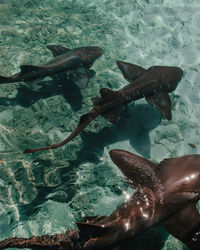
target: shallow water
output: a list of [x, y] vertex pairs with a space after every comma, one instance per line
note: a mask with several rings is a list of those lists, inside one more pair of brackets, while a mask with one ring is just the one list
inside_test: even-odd
[[[104, 0], [58, 0], [33, 1], [27, 0], [0, 0], [0, 75], [8, 76], [19, 71], [20, 65], [25, 64], [42, 65], [52, 58], [51, 52], [46, 48], [46, 44], [58, 44], [71, 48], [92, 45], [101, 46], [105, 54], [96, 60], [92, 68], [96, 73], [85, 90], [73, 89], [68, 86], [57, 86], [55, 81], [47, 77], [36, 86], [29, 86], [24, 83], [5, 84], [0, 86], [0, 159], [4, 162], [0, 163], [0, 240], [12, 236], [21, 237], [62, 232], [75, 227], [75, 222], [87, 215], [109, 214], [125, 200], [127, 193], [131, 194], [132, 190], [124, 180], [120, 172], [110, 159], [108, 152], [114, 148], [125, 149], [157, 162], [165, 158], [188, 154], [200, 153], [199, 146], [200, 90], [199, 86], [200, 50], [200, 0], [118, 0], [114, 1]], [[142, 99], [129, 107], [130, 117], [122, 117], [113, 126], [101, 117], [97, 119], [79, 136], [63, 147], [53, 150], [24, 155], [23, 151], [27, 148], [35, 148], [61, 141], [71, 132], [78, 122], [81, 115], [87, 112], [92, 106], [90, 98], [98, 96], [100, 87], [117, 89], [128, 84], [116, 66], [115, 60], [123, 60], [147, 68], [153, 65], [163, 65], [178, 66], [184, 69], [184, 76], [177, 89], [171, 95], [173, 121], [166, 121], [159, 112], [151, 107]], [[165, 242], [161, 249], [184, 249], [183, 245], [175, 239], [164, 232], [161, 237]], [[139, 248], [144, 249], [141, 244], [137, 243]], [[142, 241], [139, 237], [138, 242]]]

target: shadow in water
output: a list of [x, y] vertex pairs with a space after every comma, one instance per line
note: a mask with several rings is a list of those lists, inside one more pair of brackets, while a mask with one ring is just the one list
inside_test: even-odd
[[46, 195], [52, 192], [54, 188], [52, 187], [39, 187], [38, 189], [38, 193], [35, 199], [30, 203], [23, 205], [19, 205], [18, 208], [20, 216], [20, 221], [27, 221], [29, 218], [31, 216], [39, 211], [41, 207], [40, 208], [41, 203], [42, 205], [46, 199]]
[[164, 245], [164, 241], [168, 235], [164, 229], [160, 226], [156, 226], [158, 227], [154, 227], [130, 239], [125, 239], [117, 250], [125, 250], [123, 249], [130, 250], [136, 250], [134, 249], [141, 250], [161, 250]]
[[[52, 188], [44, 187], [39, 188], [39, 191], [36, 199], [29, 204], [25, 205], [19, 207], [19, 212], [23, 220], [35, 213], [40, 209], [39, 205], [43, 203], [46, 199], [46, 195], [57, 190], [66, 189], [71, 191], [67, 193], [67, 198], [65, 202], [70, 202], [77, 193], [77, 185], [75, 184], [77, 176], [76, 177], [76, 172], [80, 164], [84, 162], [93, 162], [94, 164], [99, 162], [99, 157], [103, 156], [104, 147], [108, 145], [127, 140], [129, 141], [133, 148], [137, 150], [139, 154], [140, 154], [146, 158], [150, 158], [150, 145], [149, 132], [157, 126], [161, 121], [162, 117], [160, 113], [148, 104], [140, 104], [138, 105], [132, 105], [129, 112], [130, 112], [128, 117], [121, 117], [118, 122], [114, 125], [110, 127], [104, 127], [101, 131], [97, 133], [87, 132], [82, 132], [81, 136], [83, 140], [83, 146], [79, 152], [76, 160], [70, 162], [70, 166], [66, 168], [62, 168], [59, 173], [59, 177], [61, 180], [61, 184], [56, 187]], [[123, 149], [123, 146], [120, 148]]]
[[[15, 98], [8, 98], [0, 97], [0, 105], [6, 105], [6, 106], [10, 105], [14, 106], [19, 104], [24, 107], [28, 107], [40, 99], [44, 99], [53, 96], [58, 95], [62, 95], [69, 103], [70, 104], [73, 111], [77, 111], [81, 109], [82, 103], [82, 95], [80, 89], [74, 82], [67, 79], [66, 74], [65, 72], [64, 72], [52, 77], [54, 79], [51, 81], [46, 81], [38, 83], [37, 84], [36, 86], [41, 86], [41, 88], [36, 91], [23, 84], [18, 87], [18, 92]], [[90, 75], [90, 78], [94, 76], [95, 72], [92, 70], [89, 71]]]
[[89, 161], [94, 162], [99, 161], [99, 156], [102, 156], [105, 146], [119, 142], [124, 142], [122, 141], [128, 140], [133, 148], [141, 155], [146, 158], [150, 158], [150, 143], [149, 132], [158, 126], [162, 119], [162, 116], [159, 111], [158, 111], [151, 106], [147, 104], [141, 104], [137, 105], [131, 105], [130, 110], [128, 117], [121, 117], [116, 124], [110, 127], [105, 127], [99, 133], [86, 132], [82, 131], [81, 136], [84, 144], [79, 153], [76, 161], [79, 165], [80, 162]]
[[[155, 128], [162, 120], [162, 115], [156, 110], [148, 104], [142, 104], [138, 105], [134, 105], [130, 108], [130, 112], [129, 117], [121, 117], [118, 122], [114, 125], [110, 127], [104, 127], [101, 131], [97, 133], [87, 132], [82, 131], [81, 136], [83, 141], [83, 145], [78, 154], [76, 160], [70, 162], [70, 167], [61, 169], [59, 175], [60, 178], [64, 184], [65, 188], [69, 188], [70, 192], [68, 195], [69, 200], [72, 199], [76, 192], [76, 188], [73, 184], [76, 180], [73, 178], [77, 178], [76, 173], [80, 165], [85, 162], [91, 162], [96, 164], [100, 161], [100, 157], [102, 156], [104, 151], [104, 147], [110, 144], [119, 143], [128, 140], [134, 149], [141, 155], [146, 158], [150, 158], [150, 143], [149, 132]], [[121, 149], [125, 149], [122, 144]]]

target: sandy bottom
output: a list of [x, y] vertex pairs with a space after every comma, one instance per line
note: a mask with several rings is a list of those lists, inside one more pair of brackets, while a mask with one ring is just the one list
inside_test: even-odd
[[[115, 148], [125, 149], [157, 162], [165, 158], [189, 154], [200, 153], [199, 145], [200, 91], [199, 82], [200, 52], [200, 0], [120, 0], [114, 1], [100, 0], [48, 0], [44, 1], [36, 0], [0, 0], [0, 75], [8, 76], [18, 72], [21, 64], [43, 65], [52, 58], [51, 52], [46, 48], [46, 44], [58, 44], [71, 48], [92, 45], [100, 46], [104, 50], [104, 54], [94, 64], [92, 68], [97, 73], [90, 81], [86, 89], [72, 88], [65, 83], [61, 86], [48, 77], [36, 85], [29, 86], [24, 83], [5, 84], [0, 86], [0, 240], [13, 236], [21, 237], [62, 232], [75, 227], [75, 221], [79, 221], [85, 216], [100, 214], [106, 216], [125, 200], [127, 194], [134, 192], [124, 180], [120, 172], [110, 159], [108, 151]], [[95, 120], [83, 133], [68, 144], [55, 150], [40, 152], [24, 156], [23, 152], [26, 148], [41, 147], [63, 140], [75, 127], [81, 115], [87, 112], [92, 106], [90, 98], [99, 95], [99, 89], [103, 87], [118, 89], [127, 84], [116, 65], [115, 60], [121, 60], [140, 65], [145, 68], [155, 65], [180, 66], [184, 71], [184, 76], [177, 89], [170, 95], [172, 102], [172, 121], [165, 120], [159, 112], [142, 100], [130, 105], [128, 117], [121, 117], [113, 126], [101, 117]], [[156, 232], [164, 243], [157, 249], [184, 249], [181, 243], [158, 227]], [[140, 236], [137, 249], [145, 249]]]

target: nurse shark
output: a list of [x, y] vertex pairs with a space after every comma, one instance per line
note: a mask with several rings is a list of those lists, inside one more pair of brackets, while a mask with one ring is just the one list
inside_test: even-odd
[[129, 185], [134, 189], [136, 189], [135, 193], [131, 196], [111, 214], [108, 216], [102, 216], [86, 217], [84, 221], [77, 223], [78, 231], [71, 230], [64, 233], [52, 235], [36, 236], [28, 239], [24, 238], [10, 238], [0, 242], [0, 249], [15, 247], [19, 248], [54, 249], [63, 250], [74, 249], [118, 249], [123, 242], [128, 240], [157, 224], [162, 223], [164, 227], [168, 232], [181, 241], [192, 250], [200, 249], [200, 215], [197, 209], [196, 204], [200, 197], [200, 155], [189, 155], [173, 158], [165, 159], [158, 164], [152, 162], [135, 154], [122, 150], [115, 149], [110, 151], [111, 158], [121, 171]]
[[48, 76], [53, 76], [57, 74], [62, 72], [66, 72], [67, 79], [74, 81], [79, 87], [84, 88], [87, 84], [89, 79], [90, 73], [89, 69], [97, 58], [103, 54], [103, 50], [96, 46], [80, 47], [72, 50], [59, 45], [47, 45], [47, 48], [53, 52], [54, 59], [46, 64], [41, 66], [25, 65], [21, 65], [21, 72], [20, 72], [9, 77], [0, 76], [0, 84], [5, 83], [19, 82], [22, 81], [27, 83], [32, 82], [36, 80], [40, 80]]
[[94, 106], [90, 112], [81, 116], [79, 123], [73, 132], [63, 141], [59, 143], [37, 149], [28, 149], [23, 152], [26, 153], [31, 153], [43, 150], [54, 149], [61, 146], [65, 144], [71, 140], [75, 137], [89, 124], [97, 117], [100, 115], [112, 123], [114, 123], [120, 115], [122, 111], [127, 105], [129, 103], [145, 97], [146, 101], [151, 104], [158, 108], [168, 120], [171, 120], [171, 102], [168, 93], [174, 91], [182, 77], [183, 73], [182, 69], [178, 67], [162, 66], [153, 66], [146, 70], [140, 66], [131, 64], [126, 62], [117, 61], [118, 66], [124, 76], [130, 83], [121, 89], [114, 91], [110, 89], [104, 88], [100, 89], [100, 93], [101, 97], [91, 98]]

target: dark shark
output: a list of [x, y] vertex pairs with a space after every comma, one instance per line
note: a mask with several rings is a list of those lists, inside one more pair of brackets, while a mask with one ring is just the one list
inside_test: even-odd
[[27, 83], [32, 82], [36, 80], [42, 79], [48, 76], [53, 76], [62, 72], [66, 72], [67, 78], [73, 81], [82, 88], [83, 88], [87, 85], [90, 74], [89, 68], [91, 67], [93, 63], [97, 58], [103, 54], [103, 50], [96, 46], [80, 47], [72, 50], [59, 45], [47, 45], [47, 48], [53, 52], [54, 59], [46, 64], [41, 66], [23, 65], [21, 67], [21, 72], [18, 73], [9, 77], [0, 76], [0, 84], [5, 83], [19, 82], [22, 81]]
[[175, 237], [184, 243], [192, 250], [200, 249], [200, 215], [197, 209], [196, 204], [200, 197], [200, 155], [190, 155], [174, 158], [166, 159], [158, 164], [153, 163], [139, 156], [123, 150], [113, 150], [109, 152], [113, 161], [119, 168], [122, 172], [129, 185], [137, 191], [126, 202], [121, 205], [109, 216], [101, 216], [87, 217], [82, 223], [77, 223], [79, 231], [68, 231], [64, 234], [60, 234], [40, 236], [33, 237], [29, 239], [17, 238], [12, 238], [5, 240], [0, 243], [0, 249], [11, 247], [26, 248], [53, 249], [118, 249], [122, 242], [129, 239], [159, 223], [162, 223], [166, 230]]
[[59, 143], [49, 146], [37, 149], [28, 149], [23, 152], [26, 153], [32, 153], [38, 151], [52, 149], [59, 147], [65, 144], [75, 137], [89, 124], [97, 117], [101, 115], [106, 119], [112, 123], [114, 123], [120, 115], [123, 109], [129, 103], [145, 97], [148, 103], [152, 104], [158, 108], [164, 115], [169, 121], [171, 118], [171, 105], [170, 98], [168, 93], [174, 91], [182, 77], [183, 73], [182, 69], [178, 67], [160, 66], [154, 66], [146, 70], [142, 67], [121, 61], [117, 61], [117, 64], [124, 76], [130, 83], [126, 86], [118, 91], [114, 91], [103, 87], [100, 91], [101, 97], [92, 98], [92, 100], [94, 107], [90, 112], [81, 116], [79, 123], [73, 132], [63, 141]]

